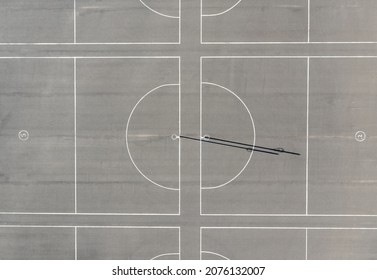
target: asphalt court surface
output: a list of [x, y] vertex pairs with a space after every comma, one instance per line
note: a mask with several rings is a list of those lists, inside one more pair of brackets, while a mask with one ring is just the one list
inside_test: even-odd
[[128, 0], [124, 1], [58, 0], [0, 1], [0, 259], [309, 259], [376, 259], [377, 220], [376, 135], [377, 47], [376, 32], [377, 5], [373, 0], [187, 0]]

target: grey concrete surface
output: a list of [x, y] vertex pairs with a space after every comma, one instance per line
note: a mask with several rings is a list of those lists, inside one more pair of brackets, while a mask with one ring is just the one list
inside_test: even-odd
[[[137, 0], [117, 1], [77, 0], [74, 14], [74, 1], [4, 1], [0, 5], [0, 259], [147, 259], [163, 253], [181, 253], [161, 258], [205, 259], [221, 257], [200, 250], [208, 250], [235, 259], [312, 259], [377, 259], [374, 248], [377, 224], [376, 203], [375, 108], [377, 44], [372, 42], [376, 33], [374, 1], [361, 0], [347, 1], [309, 1], [242, 1], [230, 11], [216, 17], [203, 17], [203, 41], [231, 42], [231, 44], [201, 44], [201, 13], [220, 13], [239, 1], [202, 0], [183, 0], [179, 11], [176, 0], [145, 1], [149, 8], [174, 17], [181, 14], [181, 20], [156, 14]], [[281, 154], [277, 156], [255, 152], [245, 170], [232, 182], [218, 189], [203, 189], [221, 184], [235, 176], [249, 158], [249, 152], [240, 149], [181, 139], [173, 141], [170, 136], [179, 130], [179, 89], [181, 94], [181, 134], [199, 139], [201, 124], [203, 133], [249, 144], [255, 136], [257, 145], [299, 152], [300, 156]], [[140, 102], [130, 120], [129, 145], [135, 162], [150, 180], [174, 190], [160, 188], [141, 175], [130, 160], [125, 143], [126, 126], [133, 108], [147, 92], [159, 86], [170, 83], [182, 85], [160, 88]], [[354, 136], [358, 130], [366, 131], [366, 141], [358, 142]], [[133, 44], [144, 42], [178, 42], [181, 27], [181, 44]], [[20, 130], [28, 130], [29, 139], [18, 139]], [[250, 110], [256, 128], [252, 129], [246, 108]], [[202, 56], [224, 56], [224, 58], [203, 58], [202, 72], [200, 62]], [[160, 229], [154, 227], [175, 227], [181, 230]], [[352, 41], [347, 43], [336, 44], [327, 42]], [[90, 43], [127, 43], [84, 45]]]
[[[75, 182], [74, 153], [74, 121], [73, 108], [74, 104], [73, 85], [73, 59], [11, 59], [9, 60], [1, 60], [0, 65], [1, 76], [0, 101], [1, 128], [0, 147], [1, 158], [0, 165], [0, 211], [11, 212], [74, 212], [74, 186]], [[29, 134], [29, 138], [25, 141], [20, 140], [18, 133], [25, 129]]]
[[21, 0], [0, 0], [0, 43], [73, 43], [74, 39], [74, 2], [70, 0], [31, 0], [27, 1]]
[[231, 1], [203, 0], [203, 42], [267, 42], [271, 41], [278, 42], [301, 42], [307, 40], [307, 1], [295, 0], [281, 0]]
[[[117, 42], [131, 42], [135, 43], [140, 42], [178, 42], [179, 34], [179, 0], [147, 1], [143, 2], [131, 0], [110, 0], [106, 1], [86, 0], [77, 0], [77, 42], [86, 42], [91, 43], [102, 42], [106, 43]], [[156, 12], [160, 13], [165, 16], [158, 15]], [[149, 7], [149, 9], [143, 4], [144, 3]]]
[[30, 227], [28, 228], [22, 227], [16, 228], [0, 228], [0, 260], [38, 260], [42, 259], [57, 260], [71, 260], [75, 259], [75, 241], [74, 228], [52, 228], [48, 227], [46, 228]]
[[375, 31], [375, 27], [377, 24], [377, 3], [373, 0], [360, 0], [356, 1], [348, 0], [317, 0], [312, 1], [311, 10], [311, 39], [314, 41], [346, 42], [359, 41], [377, 41], [377, 36]]
[[151, 259], [155, 258], [159, 260], [159, 256], [164, 255], [164, 259], [176, 259], [179, 252], [179, 229], [173, 229], [139, 228], [135, 229], [123, 228], [77, 228], [77, 234], [78, 246], [77, 250], [78, 254], [77, 258], [84, 260], [103, 260], [107, 259], [130, 260], [132, 259], [137, 260]]
[[301, 260], [305, 259], [305, 252], [306, 234], [305, 229], [247, 229], [217, 228], [213, 229], [207, 228], [202, 228], [202, 259], [212, 259], [217, 256], [223, 259], [279, 259]]
[[[342, 59], [312, 59], [310, 64], [311, 68], [309, 122], [309, 192], [310, 202], [309, 213], [336, 214], [376, 214], [377, 210], [375, 201], [377, 176], [376, 170], [377, 166], [376, 158], [373, 152], [376, 146], [377, 134], [374, 121], [377, 117], [375, 106], [377, 99], [376, 92], [377, 62], [375, 58], [346, 58]], [[367, 134], [364, 142], [358, 142], [355, 138], [355, 134], [359, 131], [363, 131]]]
[[321, 229], [315, 229], [311, 230], [308, 230], [308, 259], [317, 260], [375, 260], [377, 256], [376, 243], [376, 239], [377, 237], [375, 229], [362, 229], [358, 230], [342, 229], [329, 229], [325, 230]]

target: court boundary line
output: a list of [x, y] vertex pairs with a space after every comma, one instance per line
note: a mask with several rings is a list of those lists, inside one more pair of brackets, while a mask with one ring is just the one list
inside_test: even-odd
[[74, 1], [73, 20], [73, 43], [76, 44], [77, 42], [77, 17], [76, 19], [77, 15], [77, 8], [76, 10], [77, 5], [76, 0], [72, 0]]
[[[182, 109], [181, 102], [181, 57], [178, 57], [178, 69], [179, 67], [178, 76], [178, 84], [179, 82], [178, 91], [179, 91], [178, 96], [178, 130], [179, 136], [181, 135], [182, 127], [182, 112], [181, 107]], [[178, 137], [178, 191], [179, 189], [178, 198], [178, 215], [182, 214], [181, 213], [181, 193], [182, 191], [181, 184], [181, 139], [182, 138]], [[178, 259], [181, 259], [181, 255], [180, 258]]]
[[305, 260], [308, 260], [308, 228], [306, 228], [305, 231]]
[[221, 42], [215, 41], [211, 42], [203, 41], [202, 42], [201, 44], [206, 45], [228, 45], [226, 44], [233, 45], [299, 45], [297, 44], [302, 45], [302, 44], [307, 45], [314, 44], [312, 45], [328, 44], [332, 44], [336, 45], [341, 44], [377, 44], [377, 41], [354, 41], [356, 42], [350, 41], [327, 41], [329, 42], [323, 41], [324, 42], [318, 41], [309, 41], [311, 42], [303, 41], [284, 41], [286, 42], [271, 41], [263, 42], [265, 41], [244, 42]]
[[180, 160], [180, 156], [181, 148], [179, 143], [179, 181], [178, 195], [178, 208], [177, 213], [124, 213], [120, 212], [116, 213], [109, 212], [105, 213], [97, 212], [78, 212], [77, 197], [77, 130], [77, 106], [77, 60], [80, 59], [178, 59], [178, 73], [179, 101], [179, 131], [181, 128], [181, 80], [181, 56], [60, 56], [48, 57], [44, 56], [40, 57], [30, 56], [17, 56], [15, 57], [0, 57], [0, 60], [21, 59], [73, 59], [73, 76], [74, 81], [73, 85], [74, 105], [74, 151], [75, 155], [74, 162], [74, 212], [35, 212], [13, 211], [1, 211], [0, 215], [71, 215], [94, 216], [181, 216], [181, 188], [180, 175], [181, 171]]
[[377, 227], [320, 227], [322, 226], [317, 227], [293, 226], [292, 227], [286, 226], [275, 226], [277, 227], [271, 226], [260, 226], [262, 227], [254, 226], [256, 227], [250, 226], [243, 227], [241, 226], [230, 227], [222, 226], [213, 226], [215, 227], [207, 226], [202, 226], [201, 229], [257, 229], [261, 230], [265, 229], [280, 230], [306, 230], [304, 229], [311, 230], [377, 230]]
[[78, 191], [77, 186], [77, 58], [73, 58], [74, 64], [74, 193], [75, 191], [74, 204], [75, 212], [76, 214], [78, 209], [77, 200]]
[[181, 57], [179, 56], [0, 56], [0, 59], [74, 59], [72, 58], [81, 59], [133, 59], [131, 58], [140, 59], [168, 59], [172, 58], [174, 59], [178, 59]]
[[307, 0], [307, 41], [309, 44], [310, 40], [311, 24], [311, 0]]
[[75, 233], [75, 260], [77, 260], [78, 252], [78, 246], [77, 231], [77, 226], [74, 227]]
[[178, 216], [181, 214], [179, 213], [120, 213], [122, 212], [115, 213], [107, 212], [109, 213], [93, 212], [76, 212], [78, 213], [72, 212], [21, 212], [0, 212], [0, 215], [61, 215], [59, 216], [67, 215], [96, 216]]
[[[334, 58], [338, 59], [339, 58], [377, 58], [377, 55], [343, 55], [314, 56], [302, 55], [293, 56], [291, 55], [265, 55], [263, 56], [201, 56], [202, 59], [222, 59], [226, 58], [235, 59], [245, 58], [258, 59], [282, 59], [286, 58], [299, 59], [308, 59], [306, 58], [315, 59], [323, 59], [330, 58], [328, 59]], [[140, 59], [167, 59], [171, 58], [178, 59], [181, 57], [179, 56], [0, 56], [0, 59], [74, 59], [72, 58], [81, 59], [133, 59], [131, 58]]]
[[[199, 132], [200, 138], [203, 134], [202, 123], [202, 87], [203, 73], [202, 69], [203, 57], [200, 57], [200, 84], [199, 95], [200, 99], [199, 106]], [[202, 210], [202, 193], [203, 189], [202, 184], [202, 141], [200, 141], [199, 144], [199, 185], [200, 191], [199, 189], [200, 202], [199, 209], [200, 215], [201, 217], [203, 213]]]
[[[313, 214], [309, 214], [308, 208], [309, 190], [309, 172], [308, 168], [309, 158], [309, 139], [308, 135], [309, 131], [309, 103], [310, 81], [310, 59], [340, 59], [344, 58], [353, 59], [377, 58], [377, 56], [363, 56], [359, 55], [347, 56], [301, 56], [303, 55], [295, 56], [286, 56], [279, 55], [275, 56], [200, 56], [200, 82], [202, 83], [203, 70], [202, 69], [203, 59], [242, 59], [246, 58], [255, 59], [305, 59], [307, 63], [307, 94], [307, 140], [306, 165], [307, 165], [305, 173], [307, 177], [305, 184], [306, 192], [306, 205], [305, 213], [286, 213], [288, 214], [280, 213], [243, 213], [239, 214], [229, 213], [203, 213], [202, 208], [203, 203], [202, 186], [202, 178], [200, 175], [200, 216], [222, 216], [249, 217], [377, 217], [377, 214]], [[202, 135], [202, 130], [199, 131]]]
[[91, 229], [89, 228], [98, 229], [108, 228], [113, 229], [180, 229], [180, 227], [178, 226], [99, 226], [101, 225], [96, 226], [82, 225], [84, 226], [76, 225], [25, 225], [11, 225], [13, 224], [1, 225], [0, 223], [0, 228], [64, 228], [71, 229], [75, 228], [80, 229], [80, 228]]
[[309, 119], [310, 115], [309, 110], [310, 100], [309, 102], [310, 92], [310, 59], [308, 56], [306, 63], [307, 63], [306, 84], [306, 100], [306, 108], [306, 153], [305, 164], [306, 168], [305, 175], [305, 181], [306, 195], [305, 193], [306, 199], [306, 215], [310, 214], [309, 213]]
[[72, 11], [73, 15], [73, 42], [13, 42], [1, 42], [0, 46], [22, 46], [45, 45], [181, 45], [181, 35], [182, 31], [181, 24], [182, 19], [181, 18], [181, 4], [182, 0], [178, 0], [178, 16], [173, 16], [165, 15], [156, 11], [145, 4], [142, 0], [138, 0], [141, 4], [151, 11], [161, 16], [173, 19], [178, 19], [178, 41], [156, 42], [77, 42], [77, 0], [73, 0], [73, 7]]

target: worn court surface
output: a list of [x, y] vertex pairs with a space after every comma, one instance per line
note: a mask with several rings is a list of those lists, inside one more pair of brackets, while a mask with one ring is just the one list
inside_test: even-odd
[[[358, 259], [377, 259], [377, 129], [375, 124], [377, 100], [377, 5], [375, 0], [201, 0], [113, 0], [105, 1], [83, 0], [0, 0], [0, 259]], [[213, 144], [214, 138], [266, 147], [279, 151], [279, 155]], [[301, 155], [281, 153], [282, 149]]]

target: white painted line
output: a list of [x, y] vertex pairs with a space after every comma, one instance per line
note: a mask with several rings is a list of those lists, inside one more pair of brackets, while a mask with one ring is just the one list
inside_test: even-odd
[[44, 225], [0, 225], [0, 228], [62, 228], [71, 229], [75, 227], [73, 226], [55, 225], [52, 226]]
[[268, 214], [264, 213], [258, 214], [238, 214], [218, 213], [202, 213], [201, 217], [202, 216], [219, 216], [228, 217], [232, 216], [237, 217], [377, 217], [377, 214], [307, 214], [288, 214], [274, 213]]
[[[180, 84], [165, 84], [156, 87], [149, 91], [139, 99], [132, 109], [127, 122], [125, 135], [127, 152], [132, 163], [137, 170], [146, 180], [155, 185], [161, 188], [173, 191], [179, 191], [179, 187], [178, 189], [165, 186], [158, 183], [153, 180], [143, 173], [139, 168], [135, 162], [132, 156], [129, 145], [128, 138], [128, 133], [129, 127], [133, 114], [135, 110], [138, 106], [148, 95], [153, 94], [158, 90], [165, 87], [178, 86], [179, 89]], [[178, 184], [179, 186], [179, 181]]]
[[[213, 17], [222, 15], [228, 12], [236, 7], [242, 0], [237, 0], [239, 1], [234, 4], [234, 5], [222, 12], [213, 14], [202, 14], [203, 17]], [[202, 6], [202, 3], [201, 4]]]
[[181, 21], [182, 22], [181, 3], [182, 0], [179, 0], [179, 37], [178, 44], [181, 44], [181, 39], [182, 29], [181, 25], [182, 25]]
[[[200, 58], [200, 98], [199, 119], [200, 117], [199, 124], [199, 134], [201, 137], [203, 133], [202, 126], [202, 108], [202, 91], [203, 85], [202, 81], [203, 79], [202, 74], [203, 76], [202, 67], [202, 63], [203, 61], [201, 56]], [[200, 215], [202, 215], [202, 141], [200, 141], [199, 144], [199, 175], [200, 201]]]
[[42, 57], [32, 56], [34, 57], [28, 56], [18, 56], [16, 57], [0, 57], [0, 59], [74, 59], [72, 58], [81, 59], [179, 59], [179, 56], [52, 56], [46, 57], [40, 56]]
[[178, 228], [179, 233], [177, 234], [179, 234], [178, 238], [179, 238], [178, 242], [179, 250], [179, 260], [183, 259], [182, 258], [181, 245], [181, 227]]
[[77, 241], [77, 227], [74, 227], [75, 233], [75, 260], [77, 260], [77, 252], [78, 254], [77, 246], [78, 242]]
[[72, 215], [93, 216], [178, 216], [181, 214], [177, 213], [84, 213], [76, 212], [78, 213], [66, 212], [68, 213], [60, 212], [56, 213], [42, 212], [0, 212], [0, 215]]
[[177, 16], [173, 16], [169, 15], [159, 12], [152, 8], [148, 5], [143, 2], [143, 0], [139, 0], [139, 2], [143, 4], [146, 8], [155, 13], [161, 16], [174, 19], [178, 19], [181, 17]]
[[76, 9], [76, 0], [74, 0], [74, 5], [73, 18], [73, 22], [74, 28], [73, 26], [74, 31], [73, 29], [74, 35], [74, 44], [78, 43], [77, 42], [77, 32], [76, 19], [77, 21], [76, 16], [77, 16]]
[[377, 44], [377, 42], [376, 41], [352, 42], [319, 42], [311, 41], [309, 42], [305, 41], [291, 42], [293, 41], [279, 42], [272, 42], [274, 41], [266, 42], [257, 42], [259, 41], [253, 42], [209, 42], [203, 41], [202, 44], [209, 45], [281, 45], [302, 44], [306, 45], [315, 44], [321, 45], [319, 44]]
[[74, 58], [74, 188], [75, 194], [74, 198], [75, 202], [75, 212], [76, 214], [78, 209], [77, 204], [77, 60], [78, 59]]
[[[218, 87], [232, 94], [240, 101], [246, 110], [249, 116], [251, 124], [251, 128], [253, 131], [253, 141], [252, 145], [255, 146], [256, 138], [256, 133], [255, 124], [253, 118], [249, 109], [243, 100], [235, 93], [229, 89], [225, 87], [218, 84], [206, 82], [201, 82], [201, 85], [206, 84], [204, 85], [209, 85], [213, 86]], [[203, 186], [200, 188], [207, 190], [211, 189], [215, 189], [223, 187], [229, 184], [238, 178], [243, 172], [247, 167], [250, 162], [253, 155], [253, 150], [251, 150], [249, 157], [247, 161], [243, 167], [237, 174], [236, 176], [224, 183], [216, 186], [210, 187], [203, 187]], [[204, 137], [203, 136], [203, 131], [201, 130], [200, 138]], [[203, 105], [201, 101], [201, 108], [202, 106]], [[200, 141], [201, 145], [202, 141]]]
[[[107, 56], [109, 57], [103, 56], [97, 56], [99, 57], [91, 56], [61, 56], [41, 57], [32, 56], [34, 57], [27, 56], [23, 57], [21, 55], [16, 57], [0, 57], [0, 59], [71, 59], [75, 58], [80, 59], [178, 59], [180, 56]], [[307, 59], [308, 57], [312, 59], [329, 59], [334, 58], [332, 59], [345, 58], [377, 58], [377, 56], [354, 56], [356, 55], [348, 56], [304, 56], [298, 55], [300, 56], [202, 56], [202, 58], [207, 59], [222, 59], [226, 58], [237, 59], [241, 58], [260, 59], [282, 59], [286, 58], [299, 59]]]
[[308, 15], [306, 16], [308, 16], [307, 31], [307, 42], [310, 43], [310, 39], [311, 23], [311, 0], [308, 0], [307, 5], [308, 5], [308, 9], [307, 11]]
[[209, 254], [217, 256], [226, 260], [230, 260], [229, 258], [225, 257], [225, 256], [218, 253], [217, 253], [210, 251], [201, 251], [201, 255], [204, 254]]
[[306, 124], [307, 125], [306, 130], [306, 215], [308, 215], [309, 193], [309, 116], [310, 88], [310, 59], [308, 56], [307, 61], [307, 104], [306, 113], [307, 117]]
[[200, 240], [199, 244], [200, 242], [199, 246], [200, 244], [200, 254], [199, 259], [202, 260], [202, 251], [203, 253], [202, 248], [202, 229], [204, 228], [200, 227], [199, 242]]
[[201, 58], [208, 59], [222, 59], [226, 58], [235, 59], [247, 58], [254, 59], [284, 59], [288, 58], [295, 59], [307, 59], [308, 57], [312, 59], [321, 58], [325, 59], [330, 58], [336, 58], [334, 59], [343, 58], [377, 58], [377, 56], [362, 56], [358, 55], [358, 56], [353, 55], [349, 56], [330, 56], [332, 55], [326, 56], [304, 56], [300, 55], [296, 56], [282, 56], [276, 55], [278, 56], [204, 56]]
[[250, 229], [265, 230], [263, 229], [282, 230], [377, 230], [377, 228], [375, 227], [368, 227], [370, 228], [362, 227], [202, 227], [202, 229], [242, 229], [240, 230], [246, 229], [246, 230]]
[[305, 260], [308, 260], [308, 230], [306, 227], [305, 232]]
[[70, 229], [75, 228], [80, 229], [100, 229], [104, 228], [117, 229], [179, 229], [179, 227], [171, 226], [71, 226], [55, 225], [49, 226], [51, 225], [0, 225], [0, 228], [65, 228]]
[[161, 254], [154, 257], [149, 260], [155, 260], [161, 257], [168, 256], [173, 256], [178, 255], [178, 256], [181, 254], [177, 253], [163, 253], [165, 254]]
[[178, 160], [179, 168], [178, 173], [179, 171], [178, 178], [179, 176], [178, 182], [179, 186], [179, 197], [178, 208], [179, 215], [181, 212], [181, 191], [182, 193], [181, 184], [181, 138], [179, 137], [181, 134], [182, 129], [181, 120], [182, 116], [181, 107], [181, 57], [179, 57], [178, 62], [179, 63], [178, 67], [179, 67], [178, 71], [179, 79], [178, 77], [179, 87], [179, 105], [178, 103], [179, 111], [179, 117], [178, 115], [179, 120], [178, 127], [179, 125], [178, 132], [178, 143], [179, 147], [178, 150], [179, 156], [178, 154], [179, 159]]
[[53, 43], [45, 42], [43, 43], [0, 43], [0, 46], [31, 46], [35, 45], [36, 46], [51, 45], [55, 46], [64, 45], [173, 45], [180, 44], [180, 42], [83, 42], [77, 43], [79, 42], [73, 43]]
[[200, 5], [200, 43], [203, 44], [203, 0], [201, 0]]

